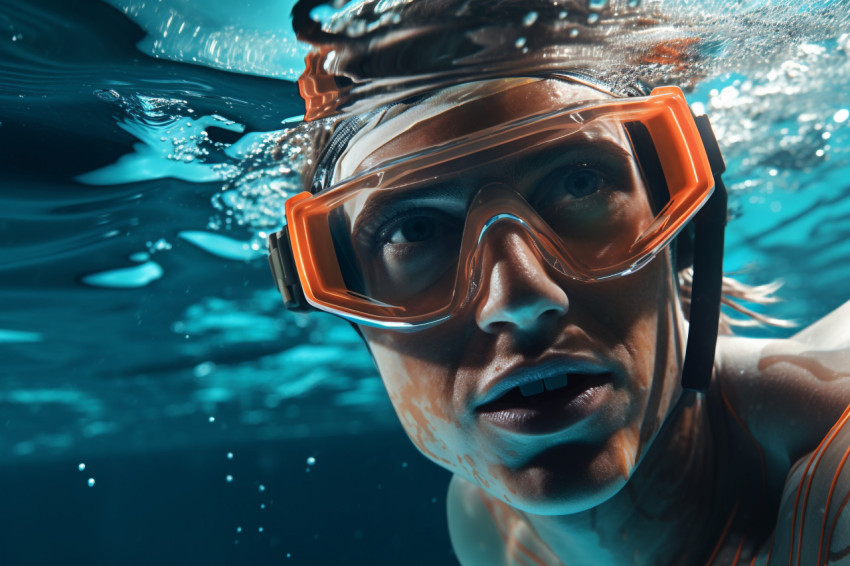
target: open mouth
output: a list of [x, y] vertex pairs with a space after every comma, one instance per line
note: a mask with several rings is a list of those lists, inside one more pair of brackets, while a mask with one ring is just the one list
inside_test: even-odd
[[506, 390], [490, 400], [478, 406], [475, 411], [479, 417], [501, 428], [524, 434], [549, 434], [565, 429], [591, 415], [604, 403], [614, 378], [611, 372], [591, 373], [565, 372], [522, 383]]
[[607, 381], [607, 374], [591, 374], [566, 373], [549, 377], [512, 388], [494, 400], [478, 407], [477, 412], [486, 412], [499, 411], [514, 408], [535, 408], [551, 403], [561, 404], [569, 401], [580, 394], [595, 382]]

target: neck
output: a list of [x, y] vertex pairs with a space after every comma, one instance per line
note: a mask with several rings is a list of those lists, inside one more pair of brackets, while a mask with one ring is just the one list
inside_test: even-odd
[[526, 515], [528, 521], [540, 537], [565, 565], [604, 564], [654, 565], [674, 563], [683, 564], [703, 564], [711, 551], [704, 541], [716, 539], [705, 534], [721, 530], [726, 502], [717, 501], [715, 497], [724, 478], [717, 472], [715, 446], [704, 398], [687, 392], [685, 397], [679, 401], [627, 484], [613, 497], [597, 507], [578, 514], [559, 516]]

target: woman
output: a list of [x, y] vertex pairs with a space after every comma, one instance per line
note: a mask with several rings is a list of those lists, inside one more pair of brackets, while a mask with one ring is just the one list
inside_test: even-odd
[[[849, 480], [843, 467], [849, 448], [850, 303], [788, 340], [759, 340], [722, 336], [715, 347], [721, 284], [719, 262], [725, 213], [722, 162], [706, 118], [693, 119], [678, 88], [648, 89], [633, 76], [599, 64], [584, 50], [580, 61], [548, 50], [578, 22], [598, 21], [585, 5], [546, 2], [530, 13], [528, 3], [412, 2], [393, 12], [365, 3], [375, 25], [321, 26], [308, 17], [314, 3], [301, 2], [294, 12], [295, 27], [317, 47], [300, 82], [311, 119], [330, 121], [305, 180], [310, 190], [287, 202], [288, 227], [270, 240], [272, 268], [289, 307], [322, 309], [351, 320], [367, 344], [405, 430], [422, 453], [454, 474], [449, 490], [448, 517], [453, 546], [461, 564], [820, 564], [847, 561]], [[689, 41], [666, 42], [678, 61], [686, 60]], [[694, 264], [694, 281], [679, 276]], [[438, 20], [455, 3], [454, 18]]]

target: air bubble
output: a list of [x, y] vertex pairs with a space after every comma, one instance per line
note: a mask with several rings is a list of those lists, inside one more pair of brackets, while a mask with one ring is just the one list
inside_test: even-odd
[[609, 6], [609, 0], [589, 0], [588, 4], [588, 8], [592, 11], [599, 11], [603, 10]]
[[538, 17], [538, 13], [534, 11], [530, 11], [523, 19], [523, 25], [527, 27], [533, 25], [537, 21]]
[[234, 458], [234, 454], [232, 452], [228, 452], [227, 455], [226, 454], [228, 460], [232, 460]]
[[82, 472], [83, 471], [84, 471], [86, 467], [85, 463], [80, 463], [78, 466], [78, 470]]
[[93, 478], [89, 478], [87, 482], [87, 483], [89, 487], [93, 487], [95, 484], [95, 479]]
[[168, 250], [172, 249], [172, 245], [168, 241], [163, 238], [161, 238], [153, 243], [147, 242], [148, 250], [152, 253], [159, 251]]
[[587, 23], [589, 24], [593, 24], [597, 23], [599, 19], [599, 15], [595, 13], [592, 13], [588, 15], [587, 19]]
[[[208, 361], [207, 362], [203, 362], [194, 367], [193, 371], [193, 375], [197, 378], [203, 378], [208, 376], [214, 372], [216, 368], [215, 363]], [[212, 423], [215, 417], [210, 417]]]
[[515, 42], [515, 47], [519, 48], [523, 48], [526, 44], [526, 40], [527, 41], [525, 37], [519, 37]]
[[833, 116], [833, 120], [837, 123], [843, 123], [850, 118], [850, 111], [847, 109], [839, 109]]
[[234, 479], [232, 475], [228, 474], [225, 479], [226, 479], [226, 482], [231, 483], [233, 480]]
[[266, 489], [266, 487], [262, 484], [260, 484], [258, 488], [259, 493], [260, 492], [264, 492]]
[[311, 456], [312, 457], [308, 457], [306, 461], [307, 465], [311, 466], [315, 465], [316, 461], [316, 459], [315, 458]]

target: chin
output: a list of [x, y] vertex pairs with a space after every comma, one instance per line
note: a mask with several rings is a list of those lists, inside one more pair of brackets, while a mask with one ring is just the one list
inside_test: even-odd
[[565, 515], [578, 513], [589, 510], [602, 504], [614, 497], [627, 483], [635, 468], [636, 455], [623, 454], [620, 450], [603, 449], [600, 453], [598, 447], [572, 445], [553, 448], [536, 457], [520, 469], [502, 469], [500, 481], [490, 487], [482, 486], [485, 490], [514, 507], [528, 513], [540, 515]]

